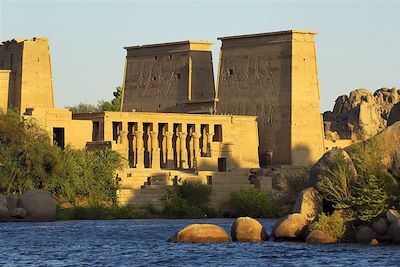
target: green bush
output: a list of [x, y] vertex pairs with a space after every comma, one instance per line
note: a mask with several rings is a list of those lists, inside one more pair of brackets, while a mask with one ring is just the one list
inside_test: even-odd
[[371, 223], [376, 219], [382, 216], [389, 208], [389, 199], [388, 195], [385, 191], [384, 181], [380, 180], [374, 175], [370, 175], [363, 177], [357, 182], [353, 190], [353, 196], [349, 199], [355, 213], [355, 217], [357, 222], [362, 223]]
[[212, 191], [211, 187], [201, 183], [184, 181], [181, 185], [177, 187], [177, 193], [181, 198], [186, 200], [190, 206], [200, 206], [205, 205], [207, 206], [209, 204]]
[[122, 219], [126, 219], [143, 218], [142, 214], [135, 210], [133, 206], [128, 205], [120, 206], [115, 205], [110, 207], [98, 206], [77, 206], [70, 208], [58, 208], [56, 214], [56, 220], [101, 220]]
[[214, 209], [209, 207], [209, 204], [212, 192], [210, 187], [206, 185], [200, 183], [184, 181], [181, 185], [176, 186], [174, 190], [168, 192], [164, 200], [164, 207], [163, 212], [167, 217], [174, 218], [196, 218], [215, 217], [219, 217], [219, 213]]
[[312, 230], [319, 230], [330, 235], [336, 239], [337, 241], [341, 241], [344, 237], [346, 232], [346, 225], [347, 221], [345, 220], [342, 212], [338, 210], [335, 210], [331, 215], [327, 215], [323, 213], [319, 214], [318, 221], [312, 226]]
[[42, 189], [53, 193], [59, 203], [67, 202], [73, 205], [81, 203], [90, 205], [111, 204], [116, 202], [116, 186], [114, 176], [115, 171], [122, 165], [122, 157], [116, 152], [110, 150], [93, 152], [68, 148], [63, 150], [51, 144], [48, 134], [32, 120], [23, 120], [15, 113], [10, 111], [6, 113], [0, 112], [0, 178], [0, 193], [10, 194], [14, 193], [21, 194], [25, 191], [32, 188]]
[[229, 201], [229, 204], [233, 210], [234, 215], [237, 216], [264, 217], [279, 217], [281, 212], [277, 208], [273, 206], [267, 195], [263, 193], [256, 189], [248, 188], [250, 189], [242, 189], [239, 191], [231, 193]]
[[323, 197], [334, 204], [334, 208], [341, 209], [347, 208], [351, 205], [349, 202], [352, 192], [352, 188], [354, 184], [356, 178], [352, 169], [351, 163], [342, 157], [339, 156], [333, 159], [333, 164], [331, 168], [324, 168], [322, 171], [321, 180], [318, 182], [317, 187], [318, 191], [323, 195]]
[[[351, 158], [353, 165], [347, 160], [340, 158], [335, 159], [332, 166], [323, 170], [322, 174], [322, 178], [318, 184], [318, 189], [324, 198], [333, 203], [335, 209], [350, 209], [354, 215], [353, 224], [368, 224], [383, 215], [385, 211], [398, 203], [399, 195], [399, 188], [394, 178], [386, 171], [383, 161], [382, 147], [377, 140], [372, 139], [365, 142], [352, 146], [349, 150], [349, 154]], [[356, 176], [354, 173], [354, 167], [356, 171]]]

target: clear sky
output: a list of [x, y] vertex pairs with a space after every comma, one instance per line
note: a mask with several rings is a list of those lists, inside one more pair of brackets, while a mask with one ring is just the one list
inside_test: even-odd
[[115, 87], [122, 84], [125, 54], [124, 46], [196, 39], [214, 41], [213, 57], [215, 70], [218, 64], [220, 43], [217, 37], [294, 29], [319, 31], [316, 37], [318, 66], [321, 94], [321, 111], [332, 109], [336, 97], [347, 93], [356, 88], [367, 88], [374, 90], [383, 87], [400, 87], [400, 2], [330, 1], [287, 2], [281, 1], [179, 1], [175, 2], [167, 1], [111, 1], [50, 1], [46, 2], [30, 1], [8, 1], [0, 0], [0, 41], [16, 38], [48, 37], [50, 41], [55, 98], [57, 108], [80, 103], [95, 103], [102, 99], [111, 99]]

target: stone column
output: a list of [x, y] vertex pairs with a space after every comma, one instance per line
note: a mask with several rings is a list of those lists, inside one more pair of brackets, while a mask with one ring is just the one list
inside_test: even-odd
[[208, 145], [207, 138], [207, 130], [205, 126], [202, 130], [201, 134], [202, 144], [201, 151], [205, 154], [207, 154], [207, 149]]
[[151, 167], [155, 169], [160, 169], [160, 150], [158, 142], [158, 132], [154, 131], [152, 131], [151, 133], [150, 131], [151, 141]]
[[137, 138], [134, 131], [132, 131], [132, 164], [133, 162], [132, 167], [135, 168], [136, 168], [137, 150], [136, 152], [137, 146], [136, 141], [137, 143]]
[[211, 144], [213, 140], [214, 133], [208, 133], [206, 134], [207, 138], [207, 155], [212, 156]]
[[200, 134], [196, 132], [194, 132], [192, 133], [193, 147], [193, 152], [192, 150], [193, 160], [192, 159], [193, 164], [192, 167], [195, 168], [197, 168], [197, 163], [200, 157], [201, 157], [200, 142], [199, 143], [200, 138]]
[[188, 156], [186, 142], [187, 133], [185, 132], [180, 132], [179, 135], [180, 143], [180, 147], [181, 161], [180, 159], [181, 164], [181, 168], [184, 169], [188, 169]]
[[143, 132], [141, 131], [135, 131], [134, 133], [136, 141], [136, 160], [137, 158], [136, 168], [144, 168], [144, 155], [143, 136]]
[[119, 144], [126, 144], [127, 142], [127, 132], [125, 130], [121, 130], [119, 134], [120, 134]]
[[168, 169], [172, 169], [175, 167], [174, 164], [174, 159], [173, 142], [173, 133], [172, 131], [168, 131], [167, 133], [166, 131], [166, 141], [167, 163], [167, 167]]

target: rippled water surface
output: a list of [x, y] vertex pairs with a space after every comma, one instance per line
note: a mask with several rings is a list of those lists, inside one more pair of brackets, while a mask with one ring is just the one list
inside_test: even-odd
[[[129, 220], [107, 221], [72, 221], [48, 223], [0, 223], [0, 266], [211, 266], [350, 266], [400, 266], [400, 247], [394, 246], [382, 246], [372, 247], [368, 245], [349, 244], [339, 245], [309, 245], [302, 243], [280, 242], [247, 243], [201, 244], [179, 244], [165, 242], [168, 238], [181, 228], [192, 223], [212, 223], [220, 225], [229, 231], [233, 219], [215, 219], [211, 220]], [[274, 220], [263, 220], [262, 222], [270, 233]]]

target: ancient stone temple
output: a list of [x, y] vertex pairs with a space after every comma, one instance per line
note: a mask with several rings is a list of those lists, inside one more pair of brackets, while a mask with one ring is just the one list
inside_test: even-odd
[[235, 114], [256, 115], [258, 120], [260, 145], [259, 152], [261, 165], [265, 166], [270, 164], [299, 165], [308, 165], [318, 160], [324, 151], [324, 137], [322, 119], [320, 113], [320, 100], [314, 36], [314, 32], [292, 30], [258, 34], [224, 37], [218, 39], [222, 41], [220, 60], [217, 94], [218, 99], [217, 110], [218, 114]]
[[31, 39], [14, 39], [0, 44], [0, 108], [4, 110], [10, 108], [14, 108], [21, 113], [25, 112], [26, 108], [54, 108], [54, 100], [49, 47], [47, 38], [35, 38]]
[[164, 112], [185, 113], [210, 113], [214, 110], [215, 91], [211, 49], [212, 42], [202, 41], [185, 41], [179, 42], [126, 47], [127, 52], [125, 69], [124, 88], [122, 107], [122, 111]]

